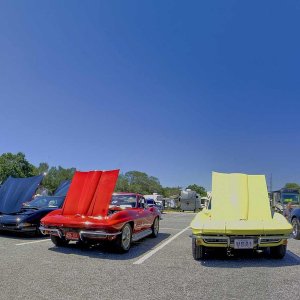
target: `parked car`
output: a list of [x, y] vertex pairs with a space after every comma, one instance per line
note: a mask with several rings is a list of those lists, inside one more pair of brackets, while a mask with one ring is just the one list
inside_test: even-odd
[[228, 251], [248, 249], [257, 250], [270, 248], [270, 255], [274, 258], [283, 258], [286, 252], [287, 240], [292, 230], [291, 226], [285, 218], [279, 213], [271, 213], [265, 177], [261, 175], [231, 174], [213, 173], [212, 182], [212, 198], [208, 207], [204, 209], [194, 217], [191, 223], [192, 233], [192, 251], [193, 255], [196, 260], [205, 258], [207, 248], [224, 248]]
[[148, 207], [143, 196], [139, 194], [131, 193], [116, 193], [112, 195], [118, 176], [119, 170], [107, 171], [76, 172], [74, 176], [64, 204], [63, 208], [52, 212], [41, 220], [41, 231], [45, 234], [50, 234], [52, 242], [57, 246], [65, 246], [71, 241], [77, 241], [84, 244], [97, 243], [104, 241], [110, 241], [119, 252], [127, 252], [130, 248], [132, 242], [148, 236], [157, 237], [159, 229], [159, 212], [156, 207]]
[[161, 204], [159, 203], [158, 203], [152, 199], [146, 199], [146, 203], [149, 208], [152, 207], [156, 207], [159, 212], [159, 219], [162, 220], [162, 214], [163, 208]]
[[3, 184], [0, 190], [0, 214], [9, 214], [19, 212], [22, 207], [23, 202], [27, 202], [31, 200], [41, 182], [43, 178], [43, 175], [33, 176], [35, 177], [21, 178], [17, 178], [9, 177]]
[[148, 207], [154, 207], [156, 204], [154, 200], [152, 199], [146, 199], [146, 204], [147, 202]]
[[294, 239], [300, 240], [300, 208], [294, 208], [291, 213], [291, 223], [293, 227], [292, 235]]
[[162, 214], [163, 214], [164, 208], [162, 204], [158, 202], [156, 202], [155, 205], [160, 212]]
[[66, 194], [70, 185], [70, 181], [64, 181], [56, 190], [53, 196], [37, 196], [32, 200], [28, 202], [23, 203], [22, 207], [20, 211], [8, 214], [4, 214], [0, 216], [0, 230], [30, 233], [36, 235], [40, 234], [39, 228], [41, 219], [50, 212], [59, 208], [62, 207]]

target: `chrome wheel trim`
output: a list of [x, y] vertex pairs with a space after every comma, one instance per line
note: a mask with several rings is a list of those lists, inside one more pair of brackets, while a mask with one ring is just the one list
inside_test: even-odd
[[124, 249], [128, 249], [130, 245], [131, 239], [131, 231], [129, 225], [125, 225], [124, 229], [123, 227], [122, 236], [122, 245]]
[[153, 230], [155, 235], [157, 235], [159, 231], [159, 221], [157, 217], [154, 221], [154, 223]]
[[296, 237], [298, 233], [298, 225], [296, 219], [295, 219], [292, 221], [293, 229], [292, 233], [293, 237]]

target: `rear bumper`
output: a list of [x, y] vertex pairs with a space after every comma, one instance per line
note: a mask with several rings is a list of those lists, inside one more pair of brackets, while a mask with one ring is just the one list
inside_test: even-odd
[[114, 233], [104, 231], [96, 230], [89, 230], [83, 229], [85, 230], [72, 229], [68, 228], [70, 229], [63, 228], [65, 229], [55, 228], [49, 228], [42, 226], [39, 227], [39, 228], [43, 235], [51, 234], [54, 235], [61, 237], [59, 238], [65, 237], [65, 233], [69, 231], [73, 231], [78, 232], [80, 240], [90, 239], [95, 240], [99, 239], [104, 240], [110, 240], [115, 239], [117, 235], [121, 234], [121, 232], [112, 232]]
[[253, 249], [277, 246], [284, 244], [286, 244], [289, 237], [289, 235], [250, 235], [237, 236], [233, 235], [200, 235], [194, 234], [190, 236], [196, 239], [197, 245], [202, 245], [208, 247], [215, 247], [234, 248], [234, 239], [253, 239]]

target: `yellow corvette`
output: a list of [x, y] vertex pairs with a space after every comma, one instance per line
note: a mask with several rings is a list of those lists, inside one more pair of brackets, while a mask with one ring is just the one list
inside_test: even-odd
[[233, 249], [248, 249], [259, 250], [270, 248], [270, 255], [274, 258], [283, 258], [286, 252], [287, 240], [292, 231], [292, 227], [284, 217], [278, 213], [272, 213], [271, 211], [265, 177], [264, 175], [228, 174], [212, 172], [212, 197], [208, 206], [195, 216], [191, 223], [192, 233], [192, 247], [193, 257], [197, 260], [203, 259], [207, 248], [226, 248], [229, 252]]

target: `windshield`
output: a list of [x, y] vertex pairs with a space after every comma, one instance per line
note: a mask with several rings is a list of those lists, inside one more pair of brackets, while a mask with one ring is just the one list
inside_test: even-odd
[[282, 196], [282, 202], [285, 203], [291, 202], [291, 203], [295, 204], [299, 204], [299, 194], [285, 193], [283, 193]]
[[155, 205], [155, 201], [152, 199], [146, 199], [147, 204], [149, 205], [153, 204], [151, 205]]
[[114, 195], [112, 196], [111, 205], [118, 206], [136, 207], [137, 203], [137, 200], [135, 195]]
[[65, 197], [44, 196], [41, 196], [37, 197], [33, 200], [29, 202], [23, 204], [23, 207], [28, 208], [58, 208], [62, 205], [65, 198]]

